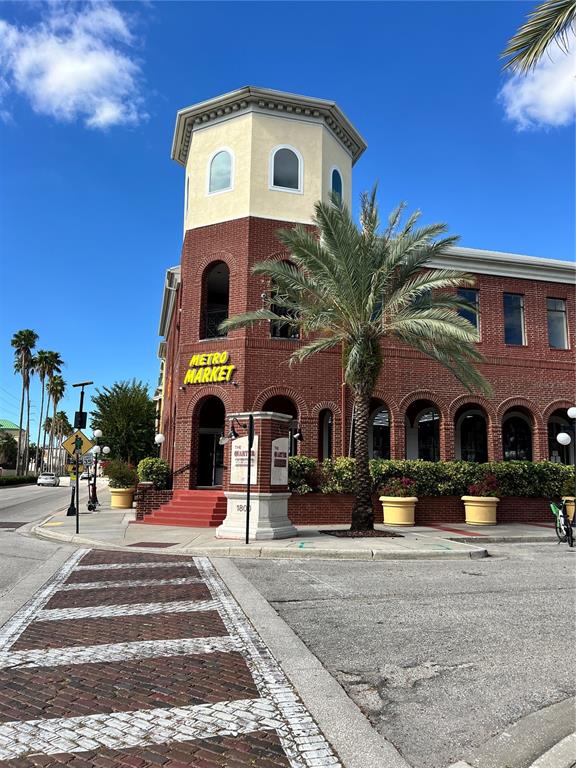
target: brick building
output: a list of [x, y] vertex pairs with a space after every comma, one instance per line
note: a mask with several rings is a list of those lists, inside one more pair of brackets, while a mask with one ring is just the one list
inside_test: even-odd
[[[251, 275], [251, 265], [266, 258], [290, 259], [276, 238], [276, 231], [295, 222], [310, 224], [314, 202], [336, 192], [351, 206], [352, 167], [366, 147], [362, 138], [334, 102], [248, 87], [179, 111], [171, 155], [185, 170], [184, 238], [180, 265], [167, 270], [160, 323], [159, 429], [166, 437], [161, 450], [175, 471], [175, 488], [216, 487], [223, 483], [224, 452], [218, 441], [225, 429], [226, 413], [257, 410], [290, 413], [305, 439], [291, 448], [320, 459], [349, 453], [353, 415], [351, 393], [342, 385], [339, 351], [328, 351], [290, 368], [287, 359], [301, 340], [287, 337], [286, 329], [264, 322], [222, 337], [217, 329], [223, 318], [260, 307], [272, 289], [265, 279]], [[553, 438], [567, 423], [566, 409], [574, 404], [575, 276], [573, 263], [465, 248], [454, 248], [431, 266], [456, 268], [476, 275], [476, 286], [465, 293], [475, 306], [480, 348], [486, 359], [483, 369], [495, 392], [490, 400], [469, 394], [451, 374], [418, 352], [398, 345], [385, 344], [385, 362], [372, 405], [371, 454], [383, 458], [462, 459], [479, 461], [509, 459], [572, 461], [573, 445], [563, 449]]]

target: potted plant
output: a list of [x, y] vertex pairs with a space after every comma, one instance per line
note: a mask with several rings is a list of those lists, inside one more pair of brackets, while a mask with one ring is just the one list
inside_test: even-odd
[[136, 471], [129, 465], [125, 462], [120, 460], [114, 460], [109, 463], [106, 469], [106, 473], [109, 479], [109, 485], [111, 496], [111, 507], [115, 509], [131, 509], [132, 507], [137, 477]]
[[495, 525], [497, 522], [496, 516], [497, 510], [497, 505], [499, 501], [498, 494], [498, 482], [496, 476], [492, 474], [486, 474], [481, 480], [468, 486], [468, 495], [461, 497], [465, 507], [465, 522], [469, 525]]
[[384, 486], [380, 488], [380, 494], [379, 499], [382, 503], [383, 507], [383, 516], [385, 525], [397, 526], [413, 526], [415, 518], [415, 505], [418, 499], [414, 494], [416, 484], [414, 480], [406, 477], [393, 477]]
[[152, 483], [154, 490], [163, 490], [169, 488], [171, 479], [171, 473], [169, 464], [165, 460], [154, 457], [148, 457], [140, 461], [137, 468], [137, 473], [139, 481]]

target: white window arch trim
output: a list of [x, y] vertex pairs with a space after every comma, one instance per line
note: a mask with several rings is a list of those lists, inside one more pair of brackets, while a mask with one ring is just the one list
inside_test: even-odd
[[341, 200], [344, 205], [345, 199], [345, 193], [344, 178], [342, 172], [338, 166], [334, 165], [330, 168], [329, 177], [329, 186], [330, 194], [334, 192], [332, 184], [334, 170], [338, 173], [340, 178], [342, 190], [341, 191]]
[[[215, 196], [234, 190], [235, 174], [235, 155], [232, 149], [227, 146], [221, 146], [211, 153], [208, 159], [206, 171], [206, 196]], [[226, 152], [230, 158], [230, 184], [228, 187], [218, 190], [210, 191], [211, 170], [212, 163], [215, 157], [222, 152]]]
[[[282, 145], [277, 145], [271, 150], [269, 158], [269, 189], [272, 191], [279, 191], [287, 193], [299, 194], [303, 194], [304, 164], [303, 156], [298, 149], [291, 145], [281, 144]], [[298, 188], [296, 189], [278, 186], [274, 185], [274, 160], [276, 153], [283, 149], [287, 149], [293, 152], [296, 156], [298, 160]]]

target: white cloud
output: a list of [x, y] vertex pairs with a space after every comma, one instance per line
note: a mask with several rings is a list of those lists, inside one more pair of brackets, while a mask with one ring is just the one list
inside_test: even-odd
[[[116, 125], [135, 124], [146, 118], [141, 91], [141, 70], [130, 49], [135, 42], [128, 25], [128, 17], [106, 0], [100, 2], [48, 4], [44, 7], [44, 16], [35, 26], [19, 27], [0, 20], [0, 99], [6, 100], [8, 91], [16, 91], [27, 98], [35, 111], [61, 121], [70, 122], [81, 119], [89, 127], [103, 129]], [[4, 108], [0, 114], [7, 114]]]
[[513, 122], [518, 130], [536, 129], [569, 125], [574, 120], [576, 113], [576, 37], [572, 31], [569, 38], [568, 53], [555, 43], [551, 45], [547, 52], [533, 70], [524, 76], [519, 74], [511, 76], [499, 93], [499, 99], [504, 107], [506, 117]]

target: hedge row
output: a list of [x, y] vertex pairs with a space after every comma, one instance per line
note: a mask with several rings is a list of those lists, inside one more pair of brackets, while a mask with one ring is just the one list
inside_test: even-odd
[[31, 484], [36, 483], [37, 477], [33, 475], [28, 475], [24, 476], [12, 476], [0, 477], [0, 487], [5, 486], [18, 485]]
[[[372, 459], [370, 463], [373, 493], [393, 477], [408, 477], [416, 482], [415, 490], [416, 496], [459, 496], [467, 494], [468, 486], [481, 480], [489, 474], [496, 476], [499, 496], [556, 497], [563, 495], [575, 495], [575, 476], [574, 467], [547, 461], [537, 462], [515, 461], [479, 463], [462, 461], [432, 462], [417, 460], [392, 460]], [[340, 493], [354, 493], [354, 458], [342, 457], [323, 461], [320, 465], [316, 460], [303, 456], [294, 456], [289, 459], [289, 487], [292, 492], [300, 494], [318, 492], [327, 494]]]

